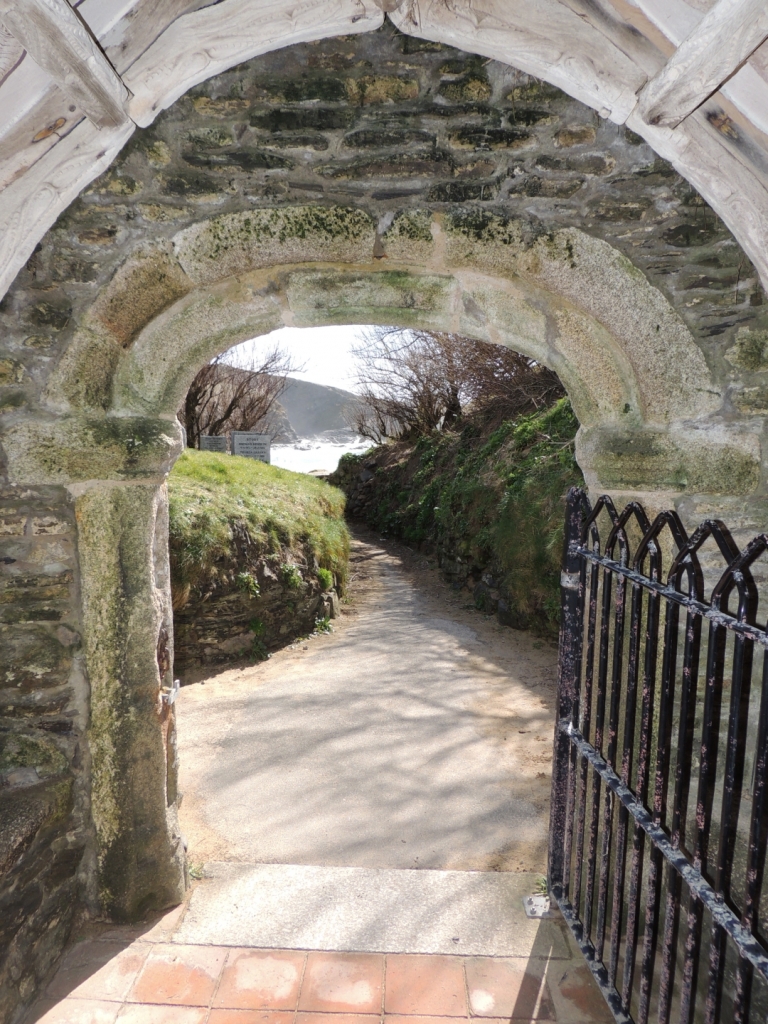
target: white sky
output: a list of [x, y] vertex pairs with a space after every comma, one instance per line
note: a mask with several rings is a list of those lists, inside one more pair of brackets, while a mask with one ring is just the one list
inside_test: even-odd
[[263, 352], [278, 342], [295, 363], [304, 366], [301, 372], [292, 373], [291, 376], [327, 386], [334, 386], [350, 391], [355, 391], [354, 370], [354, 359], [350, 350], [366, 328], [361, 326], [330, 326], [311, 328], [282, 328], [252, 341], [245, 342], [231, 350], [226, 360], [236, 365], [243, 360], [247, 360], [254, 347]]

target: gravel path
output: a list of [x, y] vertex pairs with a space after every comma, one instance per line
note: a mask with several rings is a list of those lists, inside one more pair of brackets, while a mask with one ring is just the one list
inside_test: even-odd
[[192, 862], [225, 861], [365, 867], [545, 871], [556, 649], [528, 634], [503, 628], [468, 606], [468, 595], [452, 592], [425, 558], [361, 532], [354, 544], [351, 601], [331, 635], [312, 638], [276, 654], [267, 663], [210, 674], [182, 688], [178, 703], [183, 828]]

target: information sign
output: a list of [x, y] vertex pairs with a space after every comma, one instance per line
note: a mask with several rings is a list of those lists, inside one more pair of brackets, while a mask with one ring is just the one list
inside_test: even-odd
[[200, 435], [200, 450], [214, 452], [227, 453], [228, 449], [226, 436]]
[[271, 435], [261, 434], [253, 432], [234, 431], [232, 434], [233, 454], [259, 460], [270, 464]]

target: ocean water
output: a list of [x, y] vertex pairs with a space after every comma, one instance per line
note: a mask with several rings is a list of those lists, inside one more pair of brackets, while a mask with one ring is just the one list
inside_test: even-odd
[[293, 444], [273, 444], [271, 448], [271, 463], [276, 466], [296, 472], [308, 473], [313, 472], [331, 473], [335, 470], [341, 457], [348, 452], [362, 453], [372, 446], [370, 441], [357, 435], [333, 440], [322, 437], [301, 439]]

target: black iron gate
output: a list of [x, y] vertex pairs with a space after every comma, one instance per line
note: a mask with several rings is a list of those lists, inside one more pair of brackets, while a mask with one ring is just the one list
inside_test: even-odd
[[741, 552], [721, 521], [706, 521], [689, 538], [675, 512], [661, 512], [651, 523], [641, 506], [633, 502], [619, 514], [607, 496], [591, 507], [583, 490], [569, 492], [561, 588], [562, 614], [549, 854], [549, 888], [579, 944], [618, 1022], [639, 1024], [752, 1022], [768, 1020], [768, 894], [763, 887], [768, 817], [768, 630], [755, 623], [768, 615], [768, 587], [760, 603], [759, 560], [768, 550], [768, 535], [757, 536]]

